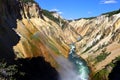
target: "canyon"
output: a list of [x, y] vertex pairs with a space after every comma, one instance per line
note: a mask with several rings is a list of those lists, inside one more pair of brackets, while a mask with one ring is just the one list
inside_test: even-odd
[[[67, 20], [63, 18], [59, 15], [55, 15], [51, 12], [47, 10], [42, 9], [36, 2], [29, 2], [25, 3], [21, 1], [15, 0], [3, 0], [5, 1], [0, 1], [0, 8], [1, 6], [0, 13], [0, 59], [1, 59], [5, 58], [8, 63], [9, 61], [9, 63], [14, 60], [24, 59], [28, 58], [30, 59], [40, 57], [44, 57], [45, 61], [51, 63], [49, 64], [57, 70], [59, 66], [57, 65], [59, 65], [56, 60], [59, 56], [63, 56], [66, 58], [68, 58], [70, 50], [70, 43], [74, 43], [76, 47], [76, 53], [80, 58], [84, 59], [91, 70], [91, 80], [107, 80], [109, 74], [113, 68], [114, 63], [120, 59], [120, 10], [115, 11], [115, 13], [111, 15], [109, 14], [111, 13], [103, 14], [102, 14], [96, 17], [90, 18], [82, 18], [75, 20]], [[99, 76], [104, 69], [107, 73], [101, 75], [106, 77], [100, 77], [100, 79], [96, 79], [96, 74]]]

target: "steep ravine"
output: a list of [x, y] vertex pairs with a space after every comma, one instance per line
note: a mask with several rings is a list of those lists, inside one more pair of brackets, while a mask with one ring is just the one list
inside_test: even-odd
[[[101, 80], [101, 78], [103, 78], [102, 80], [107, 80], [108, 76], [111, 71], [113, 67], [112, 65], [118, 60], [119, 60], [120, 53], [120, 13], [114, 14], [112, 16], [102, 15], [92, 19], [81, 19], [76, 21], [72, 21], [70, 22], [61, 18], [63, 21], [62, 25], [59, 18], [58, 20], [57, 18], [58, 22], [52, 20], [47, 16], [51, 16], [42, 14], [44, 13], [43, 11], [36, 2], [30, 2], [26, 3], [20, 2], [17, 0], [3, 0], [5, 1], [0, 1], [0, 51], [0, 59], [1, 59], [5, 58], [7, 62], [11, 62], [10, 63], [14, 62], [14, 60], [19, 60], [20, 58], [25, 59], [27, 58], [29, 60], [33, 58], [40, 57], [40, 56], [44, 57], [45, 61], [49, 62], [50, 63], [49, 67], [51, 65], [57, 69], [58, 69], [58, 64], [54, 57], [65, 56], [63, 57], [68, 58], [69, 50], [70, 52], [69, 44], [75, 42], [76, 50], [77, 55], [84, 59], [88, 64], [88, 66], [90, 66], [92, 72], [91, 77], [93, 77], [92, 80]], [[105, 72], [102, 71], [104, 70], [107, 72], [104, 74], [100, 74]], [[31, 66], [33, 67], [32, 64], [34, 63], [30, 62]], [[96, 78], [96, 74], [97, 76], [99, 79]], [[26, 64], [30, 64], [28, 63], [26, 62]]]
[[74, 43], [70, 45], [71, 49], [69, 53], [69, 55], [68, 60], [71, 61], [74, 66], [76, 74], [75, 79], [73, 76], [73, 79], [70, 79], [73, 80], [74, 79], [75, 80], [89, 80], [90, 79], [90, 75], [91, 71], [90, 71], [89, 67], [85, 61], [76, 54], [76, 48]]
[[[0, 80], [40, 80], [38, 79], [45, 80], [58, 80], [58, 73], [55, 68], [52, 67], [51, 64], [54, 66], [55, 64], [55, 60], [53, 64], [51, 63], [46, 62], [46, 60], [50, 62], [51, 61], [52, 63], [53, 59], [49, 54], [44, 54], [47, 53], [52, 50], [48, 50], [40, 40], [36, 38], [40, 36], [38, 31], [38, 35], [37, 33], [37, 29], [35, 27], [33, 30], [34, 25], [32, 23], [31, 24], [29, 19], [24, 16], [28, 16], [24, 10], [25, 9], [27, 4], [20, 2], [17, 0], [3, 0], [5, 1], [0, 1], [0, 40]], [[48, 59], [42, 58], [46, 56], [50, 57]], [[32, 43], [32, 38], [33, 38], [35, 37], [34, 41]], [[28, 26], [24, 26], [26, 22], [28, 22], [26, 25]], [[39, 45], [35, 46], [35, 43]], [[39, 18], [42, 20], [40, 17], [36, 17]], [[14, 47], [17, 46], [18, 46], [18, 48]], [[22, 13], [24, 14], [26, 15], [22, 15]], [[18, 28], [19, 30], [18, 32], [17, 30]], [[40, 47], [42, 48], [38, 48], [38, 46]], [[51, 47], [54, 48], [54, 47], [55, 46]], [[35, 2], [34, 5], [36, 4]], [[28, 27], [29, 29], [26, 28]], [[31, 29], [30, 31], [28, 30]], [[21, 29], [21, 32], [19, 32], [20, 31]], [[20, 52], [15, 52], [18, 51]], [[32, 4], [31, 2], [30, 4]], [[39, 13], [38, 15], [40, 15]], [[22, 31], [23, 29], [23, 33]], [[44, 55], [42, 55], [43, 53]], [[43, 57], [40, 57], [41, 56]], [[26, 59], [23, 59], [24, 58]]]
[[101, 15], [95, 18], [91, 19], [81, 19], [77, 21], [74, 21], [70, 22], [70, 23], [78, 33], [82, 35], [82, 39], [78, 42], [76, 43], [76, 47], [78, 55], [79, 55], [88, 62], [91, 67], [91, 68], [93, 72], [94, 78], [93, 76], [92, 80], [101, 80], [101, 78], [107, 80], [108, 80], [108, 76], [111, 71], [113, 67], [115, 62], [118, 60], [119, 60], [120, 52], [119, 54], [120, 46], [119, 42], [120, 40], [120, 32], [119, 34], [120, 26], [120, 12], [118, 9], [119, 13], [113, 15], [108, 17], [108, 14], [104, 15]]

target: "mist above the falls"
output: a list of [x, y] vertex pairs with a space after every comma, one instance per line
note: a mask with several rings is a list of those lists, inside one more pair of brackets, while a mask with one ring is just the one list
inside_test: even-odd
[[74, 44], [72, 44], [70, 45], [70, 49], [69, 53], [68, 58], [65, 57], [61, 55], [57, 56], [56, 56], [50, 52], [50, 54], [54, 59], [57, 63], [58, 65], [57, 72], [58, 70], [59, 76], [59, 80], [89, 80], [89, 74], [90, 72], [88, 67], [85, 61], [79, 57], [76, 53], [76, 48]]
[[73, 64], [67, 59], [62, 56], [59, 56], [59, 58], [58, 56], [56, 60], [59, 65], [59, 70], [58, 68], [59, 76], [59, 80], [88, 80], [86, 79], [82, 79], [82, 76], [78, 74], [77, 73], [77, 72]]

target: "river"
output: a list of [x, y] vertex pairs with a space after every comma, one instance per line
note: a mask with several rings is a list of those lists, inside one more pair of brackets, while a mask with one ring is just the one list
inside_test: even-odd
[[70, 46], [71, 48], [69, 53], [68, 60], [73, 64], [77, 74], [80, 79], [76, 79], [79, 80], [88, 80], [89, 79], [89, 75], [90, 71], [89, 68], [86, 63], [85, 60], [84, 60], [81, 58], [76, 54], [76, 49], [75, 51], [76, 48], [74, 44], [71, 44]]
[[89, 74], [90, 72], [89, 67], [88, 67], [86, 62], [76, 54], [76, 52], [75, 48], [76, 48], [74, 44], [71, 44], [70, 46], [71, 48], [69, 54], [68, 59], [64, 58], [63, 56], [59, 56], [59, 58], [57, 58], [57, 61], [60, 66], [59, 70], [60, 78], [59, 80], [89, 80]]

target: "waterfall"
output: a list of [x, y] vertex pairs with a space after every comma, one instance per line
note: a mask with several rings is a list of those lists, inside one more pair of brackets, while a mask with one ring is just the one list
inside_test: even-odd
[[58, 70], [60, 75], [60, 79], [58, 80], [88, 80], [89, 78], [89, 72], [90, 72], [88, 67], [85, 61], [83, 60], [79, 57], [78, 58], [78, 54], [77, 56], [75, 52], [75, 48], [74, 44], [72, 44], [70, 45], [71, 49], [70, 50], [68, 59], [67, 59], [62, 56], [57, 57], [57, 59], [56, 60], [59, 65], [59, 70]]

